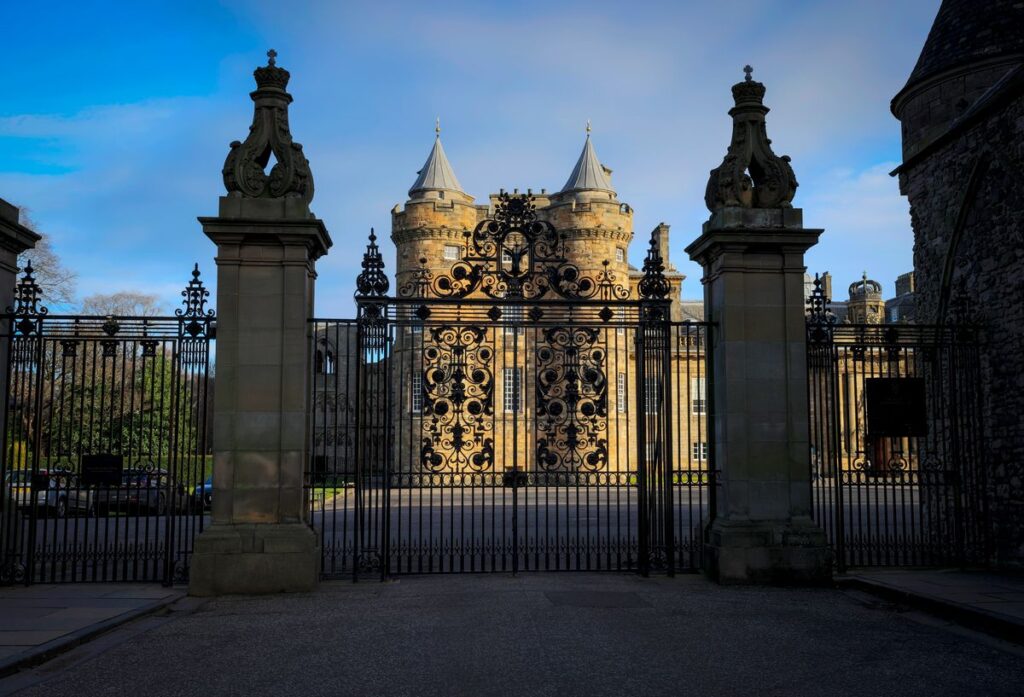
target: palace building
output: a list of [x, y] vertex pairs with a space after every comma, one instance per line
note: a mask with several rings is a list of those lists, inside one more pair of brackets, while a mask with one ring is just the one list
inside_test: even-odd
[[[387, 411], [395, 441], [390, 468], [417, 484], [421, 473], [473, 473], [502, 476], [513, 470], [529, 474], [539, 468], [564, 474], [580, 471], [625, 474], [636, 470], [636, 391], [636, 305], [643, 272], [629, 264], [629, 248], [634, 238], [632, 206], [618, 199], [609, 168], [599, 161], [588, 123], [583, 149], [565, 184], [556, 192], [529, 192], [536, 220], [549, 223], [557, 235], [562, 260], [583, 281], [598, 284], [614, 309], [610, 321], [559, 336], [527, 316], [531, 304], [500, 303], [501, 315], [480, 323], [473, 350], [465, 350], [468, 374], [475, 366], [486, 371], [486, 386], [468, 385], [494, 414], [454, 428], [473, 431], [473, 443], [460, 447], [438, 432], [452, 426], [431, 409], [445, 387], [431, 384], [432, 357], [443, 342], [440, 323], [418, 323], [411, 305], [396, 309], [397, 319], [387, 356], [378, 362], [380, 369], [390, 371]], [[505, 192], [492, 194], [481, 204], [463, 188], [445, 152], [438, 127], [432, 149], [408, 192], [408, 201], [393, 208], [391, 237], [396, 249], [395, 295], [438, 298], [435, 280], [452, 275], [472, 251], [469, 232], [498, 214]], [[648, 378], [645, 410], [671, 409], [674, 468], [699, 472], [708, 463], [707, 400], [704, 367], [705, 330], [701, 325], [702, 303], [683, 303], [680, 294], [684, 277], [669, 260], [669, 226], [662, 222], [650, 235], [665, 266], [673, 347], [671, 400], [666, 402], [654, 378]], [[344, 387], [345, 373], [355, 375], [355, 326], [350, 331], [319, 336], [316, 361], [324, 375], [316, 397], [325, 414], [352, 410], [335, 399], [355, 392]], [[320, 419], [323, 456], [338, 457], [340, 419]], [[573, 417], [553, 416], [545, 400], [572, 401]], [[314, 466], [337, 472], [338, 465], [327, 462]], [[465, 298], [487, 299], [479, 289]], [[568, 365], [566, 355], [576, 356], [580, 365]], [[501, 264], [513, 263], [506, 249]], [[653, 407], [655, 400], [670, 406]]]

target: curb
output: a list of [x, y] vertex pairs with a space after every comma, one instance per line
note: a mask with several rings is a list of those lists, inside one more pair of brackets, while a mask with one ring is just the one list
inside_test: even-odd
[[948, 600], [943, 598], [909, 591], [877, 581], [854, 577], [836, 578], [836, 586], [841, 589], [853, 589], [863, 591], [892, 602], [902, 603], [973, 630], [981, 632], [1005, 641], [1024, 646], [1024, 623], [1000, 614], [981, 609], [975, 606]]
[[6, 659], [0, 660], [0, 678], [5, 678], [20, 671], [37, 666], [48, 661], [122, 625], [137, 619], [154, 613], [186, 597], [185, 595], [178, 595], [157, 600], [67, 634]]

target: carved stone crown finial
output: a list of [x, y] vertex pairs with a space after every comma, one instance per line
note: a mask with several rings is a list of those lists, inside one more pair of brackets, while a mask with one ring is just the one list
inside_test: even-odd
[[[268, 64], [253, 71], [258, 89], [249, 95], [255, 104], [253, 122], [245, 142], [233, 141], [223, 169], [223, 180], [228, 193], [250, 198], [277, 198], [287, 196], [302, 197], [307, 203], [312, 200], [314, 193], [313, 178], [300, 144], [293, 141], [288, 120], [288, 106], [293, 99], [286, 89], [290, 76], [288, 71], [276, 65], [277, 52], [272, 49], [267, 52]], [[265, 171], [272, 152], [277, 162], [268, 175]]]
[[276, 66], [276, 60], [277, 52], [273, 49], [267, 50], [268, 62], [267, 66], [255, 68], [254, 74], [257, 84], [260, 89], [274, 88], [282, 90], [285, 90], [291, 74], [286, 70]]
[[706, 205], [712, 212], [724, 207], [735, 206], [751, 208], [790, 207], [798, 185], [788, 156], [777, 156], [771, 149], [771, 140], [766, 136], [765, 116], [769, 110], [763, 103], [765, 88], [763, 84], [752, 79], [752, 68], [748, 65], [744, 67], [745, 79], [731, 87], [736, 106], [728, 112], [733, 118], [733, 135], [727, 153], [720, 166], [711, 171], [705, 198]]

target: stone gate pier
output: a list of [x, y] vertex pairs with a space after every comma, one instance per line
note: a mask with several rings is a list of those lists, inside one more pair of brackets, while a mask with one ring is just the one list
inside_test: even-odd
[[804, 228], [801, 210], [791, 207], [797, 184], [788, 156], [775, 156], [765, 130], [764, 84], [752, 80], [749, 65], [745, 80], [733, 86], [733, 138], [722, 164], [711, 172], [705, 200], [711, 214], [700, 236], [685, 251], [704, 268], [705, 315], [714, 325], [710, 364], [713, 404], [711, 441], [719, 486], [712, 520], [705, 534], [705, 574], [722, 583], [817, 583], [830, 578], [831, 560], [825, 534], [811, 519], [805, 314], [803, 285], [804, 253], [817, 242], [822, 230]]
[[[315, 532], [307, 525], [303, 481], [308, 454], [307, 436], [309, 337], [308, 318], [312, 316], [316, 262], [332, 244], [324, 224], [308, 208], [314, 192], [311, 171], [300, 144], [292, 141], [287, 118], [289, 73], [276, 65], [273, 50], [268, 65], [255, 70], [257, 89], [250, 94], [255, 104], [253, 123], [246, 141], [232, 143], [223, 171], [227, 195], [220, 198], [219, 216], [200, 218], [204, 232], [217, 246], [219, 321], [217, 331], [213, 498], [211, 527], [198, 537], [191, 566], [189, 592], [194, 595], [298, 591], [312, 589], [319, 577], [319, 548]], [[272, 152], [276, 162], [269, 173], [264, 172]]]

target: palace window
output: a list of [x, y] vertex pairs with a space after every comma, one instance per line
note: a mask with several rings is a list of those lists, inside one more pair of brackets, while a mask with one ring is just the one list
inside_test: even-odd
[[899, 321], [899, 311], [897, 307], [890, 308], [890, 321], [894, 323]]
[[518, 325], [523, 319], [524, 314], [522, 306], [510, 305], [504, 311], [504, 321], [505, 319], [504, 330], [505, 334], [513, 334], [517, 333]]
[[646, 442], [646, 450], [647, 462], [653, 464], [658, 462], [658, 457], [660, 453], [660, 442], [656, 439], [651, 439]]
[[658, 377], [647, 377], [645, 381], [645, 414], [657, 414], [659, 410], [661, 394], [661, 383]]
[[417, 372], [412, 375], [411, 407], [413, 413], [421, 413], [423, 408], [423, 376], [421, 372]]
[[334, 354], [328, 342], [324, 340], [320, 340], [317, 348], [315, 358], [315, 369], [317, 373], [328, 375], [334, 374], [336, 369]]
[[706, 379], [702, 377], [691, 378], [690, 384], [691, 386], [691, 412], [695, 415], [701, 415], [706, 413]]
[[445, 245], [443, 252], [445, 260], [457, 260], [461, 258], [461, 247], [457, 245]]
[[507, 413], [514, 413], [520, 411], [520, 400], [521, 368], [505, 368], [503, 375], [504, 400], [503, 398], [504, 410]]
[[625, 259], [625, 250], [622, 248], [616, 248], [615, 256], [616, 258], [616, 262], [623, 262]]
[[706, 461], [708, 456], [708, 442], [693, 442], [692, 445], [691, 456], [693, 460], [700, 461]]
[[626, 413], [626, 401], [627, 397], [626, 392], [626, 374], [620, 371], [617, 375], [617, 409], [619, 413]]

